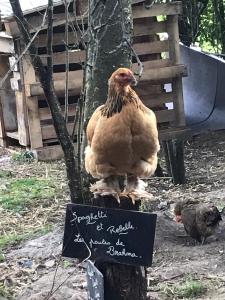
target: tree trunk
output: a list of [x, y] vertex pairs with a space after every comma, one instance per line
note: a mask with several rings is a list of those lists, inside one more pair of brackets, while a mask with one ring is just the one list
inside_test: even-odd
[[[89, 38], [87, 54], [86, 76], [85, 85], [84, 129], [82, 148], [82, 154], [87, 144], [85, 131], [87, 124], [92, 114], [97, 107], [105, 103], [107, 98], [108, 84], [108, 80], [114, 70], [120, 67], [131, 67], [131, 49], [129, 45], [131, 43], [132, 29], [131, 0], [89, 0]], [[147, 284], [146, 281], [146, 271], [144, 267], [129, 266], [120, 264], [98, 263], [97, 266], [104, 276], [105, 296], [105, 300], [142, 300], [146, 299]], [[92, 200], [94, 205], [114, 208], [118, 208], [118, 204], [114, 197], [101, 197]], [[91, 178], [85, 175], [83, 179], [83, 190], [86, 199], [90, 199], [89, 187]], [[127, 203], [124, 199], [121, 199], [120, 209], [128, 209], [137, 210], [139, 205], [133, 206], [130, 199]]]
[[[66, 123], [63, 117], [59, 101], [55, 92], [53, 83], [52, 74], [52, 38], [53, 30], [52, 32], [53, 12], [53, 1], [49, 0], [48, 9], [48, 43], [47, 47], [48, 53], [48, 67], [46, 70], [40, 58], [37, 54], [38, 53], [37, 49], [33, 43], [30, 46], [28, 51], [30, 55], [30, 59], [33, 66], [38, 76], [43, 89], [45, 94], [46, 100], [50, 108], [52, 114], [53, 122], [58, 139], [62, 147], [64, 153], [67, 173], [68, 183], [70, 191], [71, 201], [74, 203], [79, 203], [82, 201], [81, 194], [82, 196], [80, 185], [79, 175], [77, 171], [77, 167], [75, 159], [74, 147], [66, 126]], [[31, 39], [27, 22], [23, 15], [19, 1], [20, 0], [9, 0], [19, 29], [23, 39], [26, 45], [28, 45]]]
[[[107, 263], [97, 262], [96, 267], [100, 270], [104, 277], [104, 300], [146, 300], [147, 294], [147, 275], [146, 268], [141, 266], [132, 266], [120, 264], [111, 263]], [[104, 197], [100, 197], [96, 199], [93, 199], [93, 205], [98, 206], [112, 208], [116, 208], [130, 210], [138, 210], [141, 203], [141, 201], [136, 201], [135, 205], [132, 204], [131, 200], [125, 197], [121, 197], [120, 200], [121, 200], [120, 204], [116, 201], [114, 197], [106, 196]]]
[[[83, 126], [84, 133], [83, 131], [82, 153], [84, 154], [84, 150], [87, 144], [86, 135], [86, 127], [91, 115], [97, 107], [105, 103], [107, 98], [108, 80], [112, 73], [114, 71], [119, 67], [131, 67], [131, 51], [129, 44], [131, 41], [132, 29], [131, 0], [107, 0], [103, 1], [99, 0], [89, 0], [89, 37], [87, 53], [87, 60], [85, 73], [85, 100]], [[83, 192], [85, 196], [84, 199], [90, 199], [89, 187], [91, 179], [86, 173], [84, 169], [84, 156], [82, 160], [83, 169]]]

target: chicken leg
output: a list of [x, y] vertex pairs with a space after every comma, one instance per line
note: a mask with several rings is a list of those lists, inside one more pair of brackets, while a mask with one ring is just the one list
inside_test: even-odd
[[148, 193], [145, 189], [147, 185], [143, 180], [139, 179], [136, 175], [130, 174], [128, 174], [127, 177], [127, 183], [125, 188], [121, 194], [123, 196], [127, 196], [131, 198], [133, 205], [135, 202], [135, 201], [141, 198], [150, 199], [152, 198], [152, 194]]
[[120, 183], [117, 177], [118, 176], [109, 176], [109, 177], [102, 179], [91, 185], [90, 190], [92, 192], [93, 192], [95, 198], [97, 198], [99, 196], [106, 196], [110, 195], [116, 198], [116, 199], [120, 204], [120, 200], [119, 195], [121, 194]]

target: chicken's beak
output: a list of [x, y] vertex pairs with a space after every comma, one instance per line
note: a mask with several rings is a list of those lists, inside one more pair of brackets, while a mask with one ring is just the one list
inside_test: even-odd
[[133, 76], [129, 79], [131, 79], [130, 84], [132, 86], [136, 86], [137, 85], [137, 81], [135, 77]]

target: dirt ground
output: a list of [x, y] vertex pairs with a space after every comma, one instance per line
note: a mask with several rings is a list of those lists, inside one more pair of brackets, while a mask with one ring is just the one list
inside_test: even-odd
[[[182, 225], [174, 222], [172, 211], [175, 202], [181, 199], [195, 198], [205, 203], [212, 202], [217, 205], [220, 210], [225, 206], [225, 130], [214, 133], [208, 133], [194, 138], [185, 144], [185, 157], [187, 184], [180, 186], [174, 186], [169, 177], [159, 178], [150, 178], [149, 183], [149, 189], [155, 197], [151, 202], [143, 203], [143, 209], [147, 211], [154, 211], [158, 215], [154, 257], [152, 267], [148, 269], [148, 293], [149, 299], [160, 300], [180, 299], [217, 300], [225, 300], [225, 215], [214, 237], [210, 237], [204, 246], [193, 243], [191, 238], [186, 237]], [[60, 258], [63, 229], [63, 224], [65, 205], [68, 201], [68, 193], [65, 182], [64, 166], [62, 162], [48, 163], [31, 163], [19, 164], [11, 159], [11, 155], [0, 148], [0, 169], [9, 170], [20, 177], [41, 176], [52, 176], [55, 182], [63, 188], [46, 209], [39, 201], [32, 211], [32, 217], [26, 215], [27, 221], [24, 226], [28, 226], [32, 222], [36, 224], [40, 220], [52, 223], [52, 229], [46, 234], [40, 234], [25, 241], [6, 247], [4, 251], [4, 259], [0, 264], [0, 300], [7, 299], [34, 300], [51, 299], [59, 300], [67, 299], [76, 300], [87, 299], [85, 271], [85, 264], [72, 260]], [[10, 218], [8, 213], [0, 209], [0, 216], [2, 225], [10, 228], [16, 225], [20, 216], [11, 213]], [[48, 297], [49, 291], [53, 291], [52, 296]], [[1, 296], [1, 286], [5, 291]], [[34, 215], [38, 209], [39, 215]], [[195, 293], [191, 293], [192, 289]]]

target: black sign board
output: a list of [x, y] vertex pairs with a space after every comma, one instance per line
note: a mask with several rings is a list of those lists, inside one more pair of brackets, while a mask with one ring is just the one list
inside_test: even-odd
[[90, 258], [96, 260], [126, 264], [150, 266], [152, 262], [152, 258], [154, 242], [156, 221], [156, 214], [131, 211], [116, 209], [111, 209], [84, 205], [68, 204], [67, 207], [63, 246], [63, 250], [62, 255], [66, 257], [79, 258]]
[[102, 274], [89, 259], [87, 262], [87, 284], [88, 296], [88, 300], [104, 300], [104, 279]]

